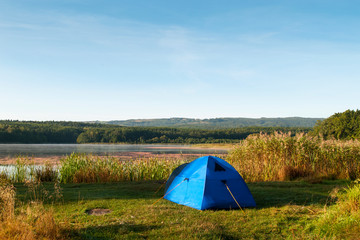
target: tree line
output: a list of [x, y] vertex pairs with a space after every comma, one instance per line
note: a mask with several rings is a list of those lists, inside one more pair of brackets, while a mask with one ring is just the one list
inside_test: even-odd
[[251, 134], [263, 132], [264, 133], [271, 133], [276, 131], [297, 133], [302, 132], [309, 133], [314, 136], [321, 136], [327, 139], [360, 139], [360, 110], [348, 110], [342, 113], [337, 113], [322, 121], [318, 121], [314, 128], [306, 127], [258, 127], [218, 128], [210, 129], [198, 128], [164, 127], [130, 127], [107, 124], [78, 122], [48, 121], [41, 122], [37, 121], [22, 121], [0, 120], [0, 143], [132, 143], [185, 143], [189, 144], [198, 143], [227, 143], [236, 142], [245, 138]]
[[186, 143], [190, 144], [197, 143], [225, 143], [236, 142], [240, 140], [245, 139], [248, 135], [261, 132], [268, 133], [276, 131], [293, 132], [308, 132], [312, 128], [288, 127], [249, 127], [221, 129], [202, 129], [182, 128], [160, 127], [127, 127], [104, 124], [100, 124], [76, 122], [64, 122], [48, 121], [44, 122], [30, 121], [10, 121], [2, 120], [0, 123], [0, 143], [132, 143]]

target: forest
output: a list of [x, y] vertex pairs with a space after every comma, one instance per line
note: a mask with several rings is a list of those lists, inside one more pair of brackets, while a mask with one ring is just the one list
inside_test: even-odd
[[0, 143], [186, 143], [190, 144], [195, 143], [229, 143], [238, 141], [244, 139], [249, 135], [255, 133], [270, 133], [275, 131], [294, 132], [308, 132], [312, 128], [296, 127], [252, 127], [219, 129], [204, 129], [182, 128], [158, 127], [127, 127], [104, 124], [73, 122], [61, 122], [49, 121], [45, 122], [29, 121], [6, 121], [4, 120], [0, 122]]

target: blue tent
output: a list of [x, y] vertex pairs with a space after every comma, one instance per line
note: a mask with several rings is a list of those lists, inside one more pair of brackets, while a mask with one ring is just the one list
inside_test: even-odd
[[220, 209], [239, 208], [238, 204], [242, 207], [255, 207], [256, 204], [245, 182], [238, 172], [227, 162], [217, 157], [211, 156], [203, 156], [187, 164], [184, 164], [175, 169], [167, 181], [165, 189], [165, 199], [180, 204], [201, 210], [210, 209]]

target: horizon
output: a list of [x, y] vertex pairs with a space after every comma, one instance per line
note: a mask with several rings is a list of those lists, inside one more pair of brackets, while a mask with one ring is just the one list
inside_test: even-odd
[[0, 121], [16, 121], [33, 122], [31, 121], [38, 122], [52, 122], [50, 121], [59, 122], [105, 122], [120, 121], [124, 121], [149, 120], [155, 120], [176, 119], [184, 119], [203, 120], [224, 119], [281, 119], [292, 118], [313, 119], [324, 119], [326, 118], [316, 117], [305, 117], [295, 116], [292, 116], [288, 117], [261, 117], [257, 118], [239, 117], [225, 117], [205, 118], [195, 118], [179, 117], [159, 118], [148, 118], [128, 119], [122, 119], [102, 120], [87, 120], [83, 121], [79, 120], [80, 121], [70, 120], [29, 120], [9, 119], [0, 119]]
[[109, 121], [139, 119], [188, 118], [202, 119], [221, 118], [282, 118], [290, 116], [307, 116], [303, 118], [326, 118], [336, 113], [359, 108], [360, 70], [360, 46], [358, 29], [360, 25], [360, 6], [352, 1], [318, 0], [291, 1], [281, 0], [269, 1], [263, 0], [229, 1], [225, 4], [211, 0], [171, 2], [163, 0], [146, 1], [110, 0], [105, 2], [70, 0], [19, 0], [15, 1], [0, 1], [0, 84], [2, 88], [0, 119], [12, 119], [34, 121]]

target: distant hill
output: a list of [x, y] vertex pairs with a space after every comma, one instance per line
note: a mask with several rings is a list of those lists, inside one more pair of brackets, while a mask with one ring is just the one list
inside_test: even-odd
[[206, 129], [211, 128], [227, 128], [252, 127], [254, 126], [259, 127], [313, 127], [318, 120], [323, 120], [323, 118], [313, 118], [291, 117], [285, 118], [222, 118], [204, 119], [182, 118], [174, 118], [152, 119], [143, 119], [121, 120], [107, 121], [103, 122], [97, 121], [93, 123], [99, 123], [115, 125], [136, 127], [179, 127], [198, 128], [202, 128]]

